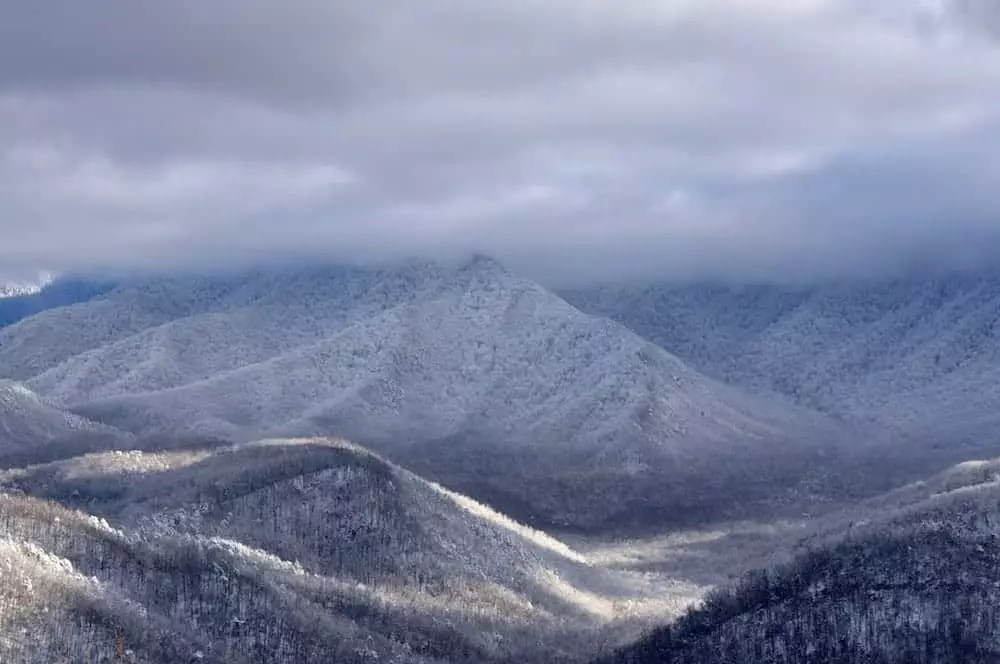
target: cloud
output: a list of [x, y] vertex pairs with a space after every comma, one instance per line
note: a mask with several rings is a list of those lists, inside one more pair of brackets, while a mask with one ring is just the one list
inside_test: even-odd
[[755, 279], [821, 277], [990, 261], [1000, 236], [994, 145], [1000, 137], [1000, 16], [986, 0], [940, 2], [833, 0], [476, 0], [386, 0], [382, 3], [239, 0], [69, 3], [41, 0], [5, 8], [0, 43], [0, 273], [239, 264], [273, 260], [361, 260], [485, 251], [530, 274], [552, 281], [639, 276]]

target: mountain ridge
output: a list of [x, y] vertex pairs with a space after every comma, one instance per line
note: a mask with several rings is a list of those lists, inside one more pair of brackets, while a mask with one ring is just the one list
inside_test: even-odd
[[[0, 549], [14, 557], [29, 583], [73, 586], [71, 595], [51, 591], [34, 628], [48, 639], [0, 640], [0, 652], [41, 662], [61, 648], [74, 655], [112, 655], [117, 637], [127, 649], [147, 654], [150, 661], [172, 662], [200, 651], [206, 661], [325, 662], [334, 654], [343, 662], [368, 662], [377, 657], [400, 662], [579, 661], [603, 639], [616, 639], [626, 624], [617, 624], [637, 599], [634, 580], [594, 566], [563, 543], [527, 528], [471, 500], [446, 491], [344, 440], [272, 440], [190, 451], [100, 453], [0, 473]], [[0, 591], [0, 628], [15, 636], [36, 596]], [[34, 572], [29, 557], [51, 561], [51, 569]], [[156, 635], [178, 635], [169, 648]], [[33, 656], [32, 644], [46, 646]]]
[[866, 661], [946, 663], [957, 662], [995, 662], [1000, 657], [997, 556], [1000, 539], [1000, 459], [964, 462], [946, 471], [855, 505], [771, 539], [768, 550], [779, 554], [777, 562], [745, 572], [735, 584], [719, 587], [675, 622], [652, 631], [632, 645], [599, 658], [595, 664], [729, 663], [734, 661], [814, 663]]
[[995, 433], [1000, 405], [1000, 353], [996, 341], [1000, 336], [1000, 275], [993, 273], [957, 273], [924, 278], [796, 286], [742, 286], [649, 284], [599, 287], [561, 293], [570, 301], [591, 314], [609, 316], [713, 378], [758, 393], [778, 393], [804, 407], [830, 414], [839, 420], [873, 432], [884, 442], [883, 451], [907, 463], [926, 456], [927, 463], [920, 473], [933, 472], [968, 458], [1000, 452], [1000, 441]]
[[111, 427], [97, 423], [65, 410], [19, 383], [0, 379], [0, 468], [76, 455], [85, 451], [110, 449], [129, 444], [132, 439], [131, 435]]
[[[759, 501], [779, 457], [787, 458], [790, 476], [814, 464], [840, 432], [833, 422], [773, 398], [757, 398], [701, 376], [675, 357], [606, 318], [587, 315], [534, 282], [518, 278], [487, 257], [456, 265], [412, 264], [400, 268], [263, 272], [240, 278], [153, 281], [119, 289], [97, 301], [45, 313], [0, 331], [0, 375], [23, 377], [32, 388], [83, 415], [140, 434], [171, 432], [244, 440], [279, 435], [336, 435], [351, 438], [410, 465], [430, 447], [461, 444], [439, 468], [420, 468], [432, 478], [486, 495], [508, 479], [507, 493], [518, 494], [547, 519], [594, 524], [612, 521], [623, 506], [595, 501], [583, 484], [597, 463], [608, 480], [633, 481], [629, 500], [648, 502], [647, 516], [686, 492], [680, 485], [707, 478], [746, 487]], [[669, 498], [651, 493], [659, 471], [668, 469], [680, 478]], [[84, 325], [90, 332], [61, 343], [58, 334]], [[564, 477], [559, 496], [546, 476]], [[582, 503], [592, 515], [574, 513]], [[745, 463], [748, 469], [723, 468]], [[503, 478], [490, 469], [503, 467]]]

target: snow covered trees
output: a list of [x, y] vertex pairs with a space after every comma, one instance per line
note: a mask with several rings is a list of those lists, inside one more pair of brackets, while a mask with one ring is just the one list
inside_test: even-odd
[[945, 664], [997, 662], [1000, 650], [1000, 536], [959, 527], [917, 525], [908, 530], [868, 535], [804, 554], [786, 566], [748, 574], [737, 586], [710, 594], [702, 606], [636, 644], [602, 660], [602, 664], [727, 664], [735, 661], [759, 664], [810, 664], [870, 662], [881, 664]]

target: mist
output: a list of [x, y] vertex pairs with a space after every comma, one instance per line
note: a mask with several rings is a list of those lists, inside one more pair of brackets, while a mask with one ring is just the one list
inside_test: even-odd
[[449, 258], [482, 251], [533, 277], [558, 284], [627, 278], [795, 280], [990, 266], [1000, 245], [996, 195], [1000, 157], [988, 148], [1000, 139], [1000, 46], [992, 3], [864, 3], [847, 0], [737, 4], [715, 0], [477, 2], [392, 0], [377, 7], [346, 2], [135, 2], [96, 0], [81, 8], [45, 1], [4, 4], [0, 33], [0, 279], [54, 272], [204, 269], [265, 263], [386, 261], [404, 257]]

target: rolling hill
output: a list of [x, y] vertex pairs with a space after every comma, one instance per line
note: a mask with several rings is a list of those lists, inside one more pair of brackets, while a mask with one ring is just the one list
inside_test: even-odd
[[651, 633], [635, 644], [600, 659], [601, 664], [648, 664], [737, 662], [786, 663], [868, 662], [983, 663], [1000, 661], [1000, 631], [998, 555], [1000, 548], [1000, 460], [966, 462], [931, 478], [898, 489], [812, 523], [802, 531], [773, 539], [771, 548], [785, 555], [800, 551], [781, 564], [747, 573], [738, 584], [711, 592], [704, 602], [674, 623]]
[[0, 473], [0, 568], [10, 580], [0, 591], [0, 654], [5, 660], [49, 663], [63, 657], [117, 657], [126, 661], [176, 662], [197, 660], [224, 662], [402, 662], [579, 661], [617, 633], [637, 595], [631, 580], [594, 566], [566, 545], [401, 469], [356, 446], [329, 439], [287, 440], [281, 439], [205, 449], [154, 453], [126, 452], [102, 453]]

